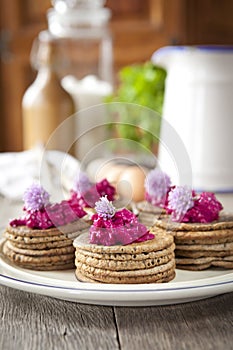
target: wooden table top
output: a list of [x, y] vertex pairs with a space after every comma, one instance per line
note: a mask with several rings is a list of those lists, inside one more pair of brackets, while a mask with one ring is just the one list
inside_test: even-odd
[[7, 287], [1, 285], [0, 290], [1, 333], [0, 338], [0, 349], [8, 350], [67, 349], [81, 350], [112, 349], [125, 350], [150, 349], [165, 350], [174, 349], [178, 350], [185, 349], [199, 350], [204, 349], [228, 350], [233, 349], [233, 293], [229, 293], [203, 300], [181, 304], [164, 306], [144, 307], [118, 307], [87, 305], [70, 302], [21, 291]]

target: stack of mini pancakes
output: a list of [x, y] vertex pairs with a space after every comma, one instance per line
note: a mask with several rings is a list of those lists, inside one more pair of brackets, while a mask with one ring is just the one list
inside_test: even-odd
[[156, 283], [167, 282], [171, 280], [175, 277], [175, 263], [174, 250], [175, 248], [173, 236], [162, 233], [156, 234], [154, 239], [143, 242], [125, 245], [103, 246], [101, 245], [89, 244], [88, 236], [88, 232], [81, 235], [73, 241], [76, 249], [75, 255], [76, 275], [77, 279], [84, 282], [103, 283], [113, 283], [120, 284], [127, 283], [131, 284], [138, 283]]
[[80, 220], [59, 228], [52, 228], [44, 230], [38, 229], [31, 229], [25, 226], [14, 227], [8, 226], [4, 233], [5, 240], [2, 247], [2, 253], [15, 264], [23, 268], [48, 271], [49, 270], [61, 270], [74, 268], [75, 250], [73, 246], [73, 238], [76, 237], [89, 227], [89, 224], [80, 219]]
[[205, 223], [173, 223], [169, 217], [157, 220], [155, 225], [151, 231], [157, 233], [162, 231], [174, 236], [174, 240], [176, 245], [175, 253], [176, 261], [176, 267], [181, 269], [192, 270], [203, 270], [212, 266], [226, 268], [233, 268], [233, 215], [227, 214], [222, 214], [216, 222], [204, 224]]

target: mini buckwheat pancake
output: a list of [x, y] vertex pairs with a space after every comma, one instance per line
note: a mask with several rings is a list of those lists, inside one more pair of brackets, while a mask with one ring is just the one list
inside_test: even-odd
[[159, 283], [171, 281], [175, 276], [175, 265], [174, 248], [175, 248], [173, 236], [165, 233], [161, 232], [152, 239], [147, 241], [125, 245], [106, 246], [89, 243], [88, 232], [75, 239], [73, 243], [76, 250], [75, 256], [76, 276], [80, 281], [88, 282], [103, 283]]
[[39, 256], [54, 256], [62, 254], [73, 253], [74, 251], [74, 247], [71, 245], [63, 247], [59, 247], [47, 249], [28, 249], [29, 247], [27, 249], [19, 248], [9, 241], [7, 241], [6, 244], [8, 248], [9, 249], [14, 252], [22, 255]]
[[176, 252], [176, 256], [180, 257], [197, 258], [209, 256], [210, 257], [214, 256], [215, 257], [220, 257], [233, 256], [233, 250], [225, 251], [215, 251], [207, 250], [209, 251], [203, 250], [195, 250], [195, 251], [176, 249], [175, 254]]
[[166, 256], [163, 256], [151, 259], [151, 258], [140, 260], [132, 261], [134, 260], [125, 260], [125, 261], [106, 259], [98, 259], [90, 257], [86, 257], [86, 256], [79, 253], [76, 253], [76, 262], [77, 264], [81, 262], [81, 263], [86, 264], [93, 267], [112, 270], [114, 271], [129, 270], [145, 269], [164, 264], [168, 262], [172, 259], [174, 259], [174, 253], [171, 254]]
[[97, 253], [79, 248], [78, 247], [78, 252], [86, 257], [90, 257], [98, 259], [115, 260], [119, 261], [123, 261], [132, 260], [132, 261], [137, 260], [152, 259], [165, 256], [170, 254], [174, 252], [175, 246], [174, 242], [169, 246], [161, 250], [149, 252], [144, 252], [136, 254], [118, 253]]
[[167, 282], [175, 278], [175, 264], [174, 262], [174, 266], [170, 269], [163, 271], [157, 267], [153, 269], [153, 274], [149, 275], [144, 275], [144, 270], [134, 270], [141, 273], [140, 275], [134, 274], [129, 275], [125, 274], [124, 275], [120, 274], [117, 276], [113, 276], [109, 273], [108, 275], [101, 275], [101, 271], [98, 270], [99, 274], [97, 275], [95, 274], [95, 270], [91, 271], [87, 271], [81, 266], [77, 266], [76, 272], [76, 276], [77, 276], [79, 280], [83, 281], [87, 278], [96, 282], [103, 283], [125, 284], [129, 284], [152, 283], [160, 283]]
[[174, 240], [172, 236], [165, 233], [166, 232], [161, 232], [152, 239], [144, 242], [138, 243], [134, 243], [127, 245], [104, 246], [102, 245], [90, 244], [88, 240], [88, 231], [75, 239], [73, 243], [75, 248], [78, 250], [79, 248], [96, 253], [119, 253], [134, 254], [152, 252], [156, 251], [161, 250], [168, 247], [172, 244]]
[[[131, 284], [136, 283], [165, 283], [170, 281], [174, 279], [175, 277], [175, 272], [171, 272], [169, 275], [168, 273], [166, 277], [165, 274], [160, 278], [162, 279], [157, 279], [153, 281], [152, 278], [147, 278], [146, 282], [142, 279], [141, 278], [140, 282], [138, 278], [136, 282], [134, 282], [133, 278], [128, 278], [127, 282], [123, 282], [122, 279], [120, 283], [127, 283]], [[96, 283], [100, 283], [100, 281], [90, 277], [85, 276], [87, 275], [82, 275], [82, 273], [76, 269], [75, 274], [78, 280], [82, 281], [83, 282]], [[102, 281], [101, 283], [103, 283]], [[114, 283], [116, 283], [115, 281]]]
[[135, 204], [136, 205], [136, 209], [138, 212], [138, 217], [139, 221], [149, 228], [153, 226], [158, 218], [165, 214], [165, 210], [157, 206], [154, 206], [150, 203], [146, 201], [142, 201]]
[[224, 243], [228, 243], [233, 242], [233, 229], [221, 229], [223, 230], [219, 230], [197, 231], [175, 231], [174, 233], [177, 245], [178, 244], [209, 244]]
[[167, 215], [160, 219], [156, 219], [155, 226], [170, 231], [209, 231], [217, 230], [232, 229], [233, 227], [233, 214], [223, 213], [219, 215], [219, 219], [211, 223], [191, 223], [175, 222], [171, 221], [171, 217]]
[[71, 243], [72, 245], [72, 240], [68, 239], [63, 240], [59, 241], [54, 241], [50, 242], [30, 244], [30, 247], [29, 244], [21, 243], [16, 243], [15, 241], [8, 238], [8, 241], [12, 243], [13, 243], [16, 248], [26, 249], [30, 248], [31, 250], [46, 249], [63, 247], [70, 246]]
[[65, 262], [60, 263], [56, 263], [50, 262], [49, 264], [33, 265], [31, 263], [29, 264], [22, 264], [24, 263], [16, 264], [20, 267], [26, 269], [41, 271], [50, 271], [63, 270], [67, 270], [74, 269], [74, 264], [73, 259], [72, 261], [64, 263]]
[[[4, 233], [4, 237], [9, 240], [17, 244], [24, 244], [28, 245], [35, 244], [47, 243], [63, 241], [67, 239], [67, 237], [63, 234], [61, 234], [57, 229], [57, 233], [56, 237], [55, 235], [50, 236], [48, 231], [48, 235], [44, 234], [44, 236], [37, 236], [36, 233], [31, 230], [31, 236], [27, 236], [23, 237], [22, 235], [16, 236], [18, 235], [13, 235], [8, 233], [8, 227]], [[41, 231], [39, 230], [34, 230], [37, 231]]]
[[212, 266], [215, 267], [219, 267], [232, 269], [233, 267], [233, 261], [221, 260], [215, 259], [211, 260], [211, 258], [203, 258], [201, 259], [189, 259], [191, 260], [185, 259], [176, 259], [177, 268], [182, 269], [195, 271], [196, 270], [201, 270], [206, 269]]
[[202, 270], [212, 266], [224, 268], [233, 268], [232, 260], [233, 252], [233, 215], [224, 213], [219, 216], [219, 219], [211, 223], [182, 223], [172, 222], [170, 218], [168, 217], [157, 220], [155, 226], [150, 230], [155, 233], [163, 231], [173, 235], [175, 244], [176, 245], [175, 252], [176, 262], [177, 268], [191, 270]]
[[233, 249], [233, 242], [229, 243], [225, 243], [213, 244], [186, 244], [180, 245], [182, 244], [176, 244], [176, 249], [182, 250], [195, 251], [195, 250], [200, 251], [200, 250], [207, 251], [221, 251], [219, 252], [226, 251], [232, 251]]
[[120, 271], [116, 270], [111, 270], [102, 268], [98, 268], [90, 266], [84, 263], [78, 262], [76, 259], [76, 266], [78, 270], [81, 270], [81, 272], [87, 272], [87, 273], [92, 275], [96, 278], [104, 278], [110, 277], [114, 278], [115, 277], [119, 279], [123, 278], [134, 277], [136, 280], [136, 277], [153, 276], [159, 272], [160, 273], [169, 271], [174, 268], [175, 264], [175, 263], [174, 259], [171, 260], [161, 265], [150, 268], [136, 269], [131, 270], [129, 269]]
[[88, 233], [85, 233], [76, 238], [73, 243], [75, 248], [79, 250], [79, 247], [84, 250], [97, 253], [123, 253], [130, 254], [147, 253], [157, 251], [169, 247], [174, 242], [173, 237], [165, 232], [161, 232], [154, 237], [156, 238], [140, 243], [134, 243], [126, 245], [105, 246], [101, 245], [94, 244], [90, 244], [88, 240]]

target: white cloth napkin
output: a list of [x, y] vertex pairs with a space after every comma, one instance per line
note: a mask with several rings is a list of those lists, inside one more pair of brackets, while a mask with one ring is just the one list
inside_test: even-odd
[[73, 186], [75, 177], [80, 168], [80, 162], [75, 158], [68, 154], [58, 151], [45, 151], [39, 147], [28, 151], [9, 153], [0, 153], [0, 195], [11, 200], [21, 200], [24, 192], [32, 183], [36, 182], [41, 184], [49, 193], [53, 201], [61, 201]]

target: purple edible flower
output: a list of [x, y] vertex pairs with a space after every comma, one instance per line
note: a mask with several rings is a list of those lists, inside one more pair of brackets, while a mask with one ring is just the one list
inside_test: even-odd
[[40, 210], [46, 206], [49, 202], [49, 197], [50, 197], [47, 191], [44, 190], [43, 187], [38, 184], [33, 184], [28, 188], [27, 188], [23, 196], [23, 199], [25, 203], [25, 209], [31, 211], [35, 211]]
[[104, 219], [105, 220], [111, 219], [115, 214], [116, 213], [116, 209], [113, 205], [112, 202], [107, 199], [107, 195], [104, 195], [106, 196], [100, 198], [100, 199], [95, 205], [95, 209], [98, 215]]
[[79, 171], [79, 172], [76, 179], [75, 178], [74, 191], [77, 193], [82, 194], [88, 191], [92, 186], [92, 184], [90, 180], [86, 174], [86, 173]]
[[166, 199], [167, 193], [169, 190], [171, 185], [171, 181], [169, 176], [165, 173], [159, 169], [155, 169], [151, 170], [147, 175], [145, 181], [145, 189], [146, 191], [145, 196], [148, 201], [149, 202], [154, 205], [161, 205], [165, 203]]
[[194, 203], [193, 192], [191, 188], [187, 186], [178, 186], [170, 190], [168, 197], [168, 201], [167, 210], [171, 212], [172, 218], [174, 221], [178, 221], [178, 222], [182, 221], [183, 218], [187, 211], [194, 206]]

